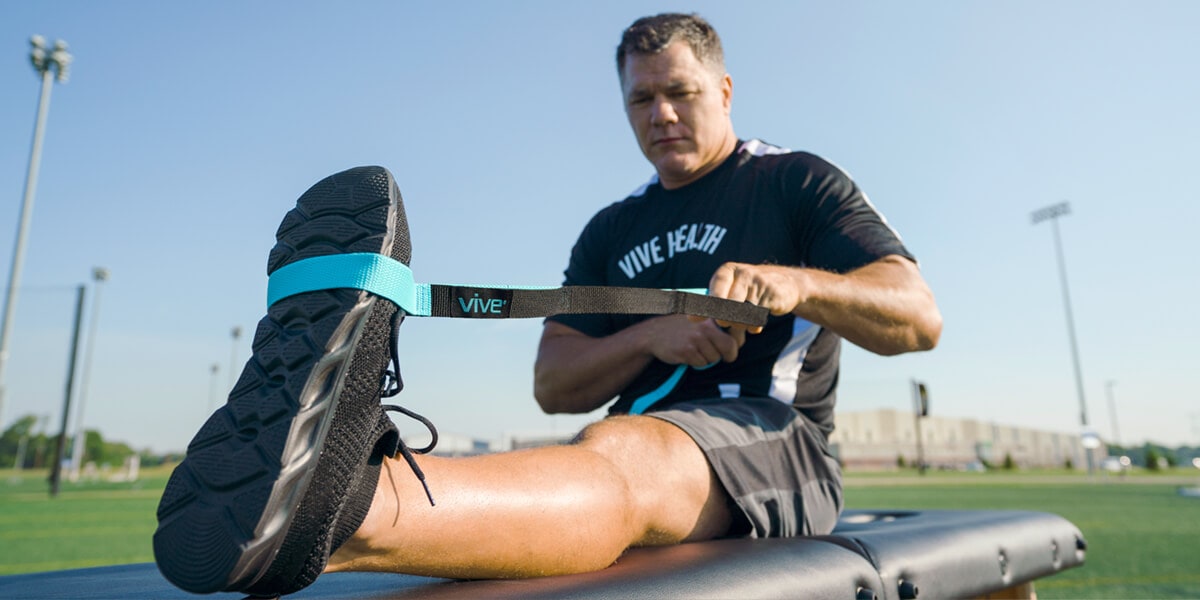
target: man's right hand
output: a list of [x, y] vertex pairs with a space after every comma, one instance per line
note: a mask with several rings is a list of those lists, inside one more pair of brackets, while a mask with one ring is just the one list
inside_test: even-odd
[[598, 408], [613, 398], [654, 359], [670, 364], [685, 364], [699, 368], [721, 361], [731, 362], [736, 359], [746, 336], [745, 328], [733, 327], [727, 332], [710, 319], [694, 322], [681, 314], [649, 318], [606, 337], [593, 338], [561, 323], [546, 321], [535, 365], [534, 392], [540, 406], [548, 413], [584, 413]]
[[683, 315], [671, 315], [649, 319], [639, 325], [648, 328], [648, 350], [657, 359], [668, 364], [684, 364], [699, 368], [721, 361], [732, 362], [737, 358], [739, 350], [745, 342], [746, 332], [744, 328], [732, 328], [727, 330], [719, 326], [711, 319], [694, 321]]

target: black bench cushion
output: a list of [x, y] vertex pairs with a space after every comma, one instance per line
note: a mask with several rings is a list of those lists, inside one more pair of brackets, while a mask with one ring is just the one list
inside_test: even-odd
[[[568, 576], [515, 580], [459, 581], [384, 573], [341, 573], [322, 576], [311, 586], [288, 598], [367, 600], [470, 598], [557, 599], [804, 598], [907, 598], [915, 589], [922, 598], [970, 597], [993, 592], [1082, 564], [1084, 557], [1082, 537], [1072, 523], [1052, 514], [1014, 511], [846, 511], [833, 535], [809, 538], [721, 540], [656, 548], [629, 550], [615, 565], [602, 571]], [[0, 577], [0, 598], [75, 599], [79, 598], [150, 599], [197, 598], [170, 585], [152, 563], [136, 564]], [[209, 598], [242, 598], [240, 594], [216, 594]]]
[[885, 584], [883, 598], [887, 600], [910, 600], [916, 590], [922, 598], [970, 597], [982, 595], [1047, 576], [1084, 563], [1086, 545], [1082, 534], [1072, 523], [1054, 514], [1023, 511], [846, 511], [832, 535], [822, 538], [858, 551], [874, 564]]

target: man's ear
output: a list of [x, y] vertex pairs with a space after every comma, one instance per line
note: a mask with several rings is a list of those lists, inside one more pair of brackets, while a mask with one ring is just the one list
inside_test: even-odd
[[727, 73], [726, 73], [721, 80], [721, 89], [723, 100], [723, 104], [726, 114], [730, 114], [731, 110], [731, 105], [733, 90], [733, 85], [731, 76]]

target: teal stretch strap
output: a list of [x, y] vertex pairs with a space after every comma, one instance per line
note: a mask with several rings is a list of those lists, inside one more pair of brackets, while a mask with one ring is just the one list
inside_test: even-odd
[[[682, 364], [677, 366], [671, 376], [657, 388], [638, 398], [631, 405], [628, 414], [635, 415], [640, 415], [674, 390], [689, 368], [689, 365]], [[720, 362], [719, 360], [700, 367], [690, 367], [692, 370], [699, 371], [707, 370]]]
[[689, 365], [678, 365], [672, 374], [664, 383], [654, 390], [638, 398], [630, 407], [628, 414], [633, 415], [639, 415], [643, 413], [651, 406], [673, 391], [687, 370]]
[[396, 260], [374, 253], [350, 253], [313, 257], [292, 263], [278, 269], [270, 275], [268, 283], [268, 307], [284, 298], [301, 293], [320, 290], [347, 288], [364, 290], [390, 300], [411, 315], [429, 316], [430, 292], [428, 285], [415, 284], [410, 268]]

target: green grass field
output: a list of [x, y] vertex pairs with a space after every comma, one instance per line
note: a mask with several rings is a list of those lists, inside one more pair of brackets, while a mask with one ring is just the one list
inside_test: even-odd
[[0, 470], [0, 575], [152, 561], [151, 537], [156, 525], [154, 514], [169, 473], [152, 471], [139, 481], [130, 483], [82, 482], [76, 483], [62, 482], [57, 498], [49, 498], [46, 472]]
[[[913, 474], [850, 474], [847, 478], [847, 508], [896, 509], [1013, 509], [1052, 512], [1069, 519], [1082, 530], [1089, 543], [1086, 565], [1037, 582], [1039, 598], [1200, 598], [1200, 498], [1183, 497], [1176, 491], [1181, 485], [1200, 486], [1194, 470], [1167, 475], [1139, 475], [1123, 480], [1064, 473], [1011, 474], [931, 473], [924, 478]], [[64, 483], [57, 498], [49, 499], [45, 473], [0, 471], [0, 575], [152, 561], [151, 537], [155, 527], [154, 510], [169, 473], [162, 469], [144, 470], [142, 480], [132, 483]]]

